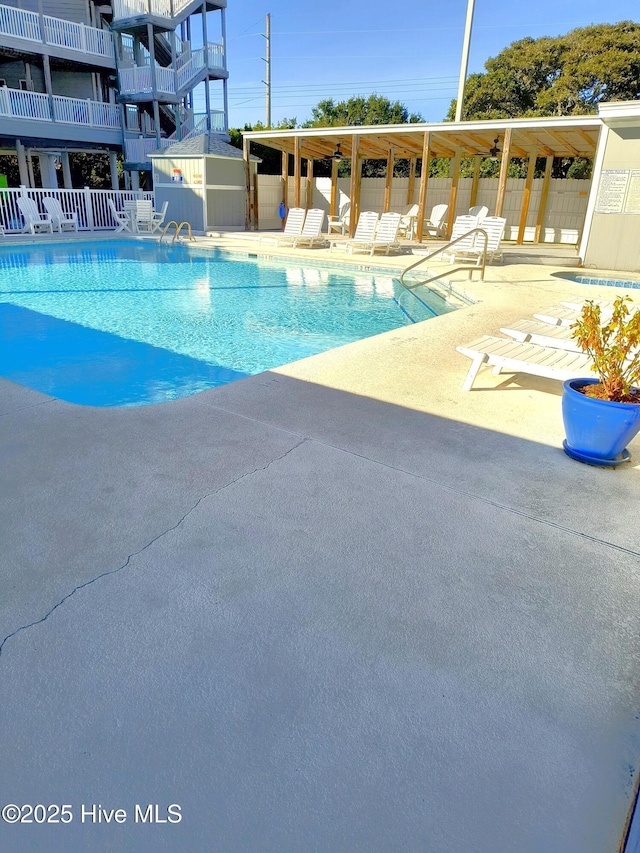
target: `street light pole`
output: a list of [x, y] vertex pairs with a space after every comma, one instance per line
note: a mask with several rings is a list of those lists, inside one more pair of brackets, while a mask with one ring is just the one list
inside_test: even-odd
[[462, 115], [464, 95], [464, 90], [467, 76], [468, 60], [470, 43], [474, 11], [475, 0], [468, 0], [461, 62], [457, 101], [456, 106], [455, 121], [458, 122], [462, 120]]

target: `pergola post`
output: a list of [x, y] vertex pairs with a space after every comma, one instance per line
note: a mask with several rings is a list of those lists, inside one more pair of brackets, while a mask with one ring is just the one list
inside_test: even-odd
[[245, 137], [243, 137], [243, 155], [245, 170], [246, 198], [245, 230], [251, 230], [251, 212], [252, 208], [251, 189], [250, 158], [250, 141]]
[[299, 136], [295, 136], [294, 139], [294, 207], [299, 209], [301, 198], [301, 168], [300, 145], [300, 140]]
[[505, 132], [499, 178], [498, 188], [495, 211], [496, 216], [502, 216], [510, 158], [511, 140], [512, 132], [511, 128], [507, 128]]
[[392, 148], [389, 148], [386, 169], [386, 174], [384, 198], [383, 211], [385, 213], [389, 212], [390, 208], [391, 194], [393, 177], [394, 161], [394, 153]]
[[430, 134], [428, 131], [424, 133], [419, 192], [418, 210], [416, 230], [416, 238], [418, 242], [422, 242], [426, 208], [427, 187], [429, 175], [430, 157], [429, 151], [430, 145]]
[[359, 152], [360, 142], [360, 135], [354, 134], [352, 138], [350, 187], [351, 213], [349, 221], [349, 237], [354, 238], [356, 227], [360, 211], [360, 198], [362, 165]]
[[529, 210], [532, 187], [535, 170], [537, 155], [537, 149], [533, 149], [530, 153], [526, 178], [522, 201], [517, 239], [517, 245], [523, 244], [526, 225]]
[[459, 148], [456, 148], [454, 157], [450, 160], [450, 175], [452, 180], [449, 201], [449, 212], [446, 235], [449, 240], [452, 232], [455, 215], [460, 173], [461, 161], [461, 152]]
[[534, 239], [535, 243], [539, 243], [542, 232], [543, 225], [546, 212], [546, 206], [549, 192], [551, 175], [553, 164], [553, 156], [547, 156], [545, 166], [545, 170], [536, 224], [535, 235]]
[[414, 202], [415, 183], [416, 163], [416, 157], [411, 157], [409, 161], [409, 173], [407, 195], [407, 205], [412, 205]]
[[258, 173], [257, 162], [256, 167], [253, 177], [253, 218], [254, 230], [259, 230], [259, 205], [258, 182]]
[[329, 214], [331, 218], [337, 216], [337, 202], [338, 194], [337, 190], [338, 172], [339, 165], [338, 161], [334, 159], [331, 166], [331, 180], [330, 203], [330, 207]]
[[307, 159], [307, 176], [306, 199], [306, 210], [310, 209], [313, 205], [313, 159]]
[[473, 157], [474, 165], [472, 178], [472, 182], [469, 207], [476, 207], [479, 184], [479, 180], [482, 157], [480, 154]]
[[282, 199], [286, 208], [288, 208], [288, 154], [285, 150], [282, 153]]

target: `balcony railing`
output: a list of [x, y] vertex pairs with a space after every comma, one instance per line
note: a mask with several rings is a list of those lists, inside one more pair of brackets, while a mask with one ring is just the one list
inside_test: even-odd
[[165, 148], [175, 143], [175, 140], [164, 138], [160, 140], [160, 147], [155, 138], [140, 138], [138, 139], [125, 139], [125, 161], [132, 163], [142, 163], [148, 160], [148, 155], [152, 152]]
[[[86, 126], [116, 129], [120, 128], [120, 114], [118, 105], [53, 95], [51, 102], [47, 94], [31, 92], [0, 87], [0, 116], [63, 123]], [[50, 110], [53, 103], [53, 118]]]
[[152, 15], [156, 17], [161, 17], [171, 19], [179, 16], [182, 11], [192, 4], [193, 0], [113, 0], [113, 21], [123, 19], [147, 16]]
[[[176, 61], [177, 70], [172, 66], [164, 67], [156, 64], [155, 69], [157, 91], [161, 93], [176, 95], [189, 87], [190, 83], [194, 81], [204, 68], [207, 60], [209, 69], [224, 69], [224, 53], [222, 45], [213, 43], [208, 43], [208, 51], [204, 48], [194, 51], [188, 56], [182, 57]], [[152, 83], [152, 66], [134, 66], [130, 68], [120, 68], [120, 93], [125, 94], [151, 94], [153, 90]]]
[[109, 31], [95, 28], [50, 16], [44, 16], [44, 34], [41, 30], [39, 14], [0, 4], [0, 37], [4, 35], [32, 42], [45, 43], [86, 54], [115, 58], [113, 37]]

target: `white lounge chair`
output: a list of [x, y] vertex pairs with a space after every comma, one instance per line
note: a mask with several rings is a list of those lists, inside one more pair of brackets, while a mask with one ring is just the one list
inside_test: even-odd
[[374, 241], [376, 226], [378, 222], [378, 213], [370, 211], [365, 211], [359, 214], [358, 221], [353, 239], [343, 242], [332, 242], [330, 247], [331, 251], [335, 247], [341, 248], [349, 252], [360, 249], [369, 250]]
[[379, 249], [384, 249], [387, 256], [391, 249], [398, 249], [400, 245], [397, 240], [397, 236], [401, 215], [394, 212], [388, 212], [381, 215], [370, 250], [371, 255]]
[[24, 230], [32, 234], [47, 232], [53, 233], [52, 222], [49, 215], [41, 215], [38, 210], [36, 203], [31, 199], [24, 197], [19, 197], [17, 202], [25, 222]]
[[328, 223], [327, 234], [329, 235], [334, 231], [343, 235], [347, 233], [350, 221], [350, 212], [351, 204], [348, 200], [339, 210], [338, 216], [328, 216]]
[[325, 212], [321, 209], [309, 209], [306, 214], [303, 227], [301, 233], [297, 236], [291, 238], [293, 248], [297, 247], [301, 244], [306, 244], [311, 248], [317, 242], [326, 242], [321, 233], [324, 222]]
[[294, 237], [300, 236], [304, 223], [306, 212], [305, 208], [291, 208], [288, 212], [283, 233], [276, 235], [264, 235], [260, 237], [260, 243], [264, 240], [271, 241], [277, 243], [281, 240], [287, 240]]
[[516, 373], [524, 373], [563, 381], [588, 375], [592, 364], [590, 358], [582, 353], [570, 352], [561, 349], [538, 346], [531, 343], [522, 343], [492, 336], [484, 336], [467, 345], [456, 347], [457, 351], [471, 359], [472, 363], [462, 387], [466, 391], [471, 389], [478, 373], [483, 365], [492, 366], [497, 373], [504, 369]]
[[51, 219], [52, 223], [53, 229], [61, 232], [66, 231], [78, 231], [78, 226], [77, 215], [75, 212], [71, 213], [65, 213], [59, 200], [51, 195], [43, 198], [43, 203]]
[[132, 219], [127, 211], [121, 211], [116, 208], [112, 199], [108, 199], [108, 206], [116, 223], [115, 233], [124, 232], [132, 232]]
[[477, 232], [467, 233], [479, 227], [487, 234], [486, 247], [486, 259], [488, 263], [498, 257], [500, 244], [506, 225], [506, 219], [499, 217], [486, 217], [480, 225], [476, 225], [472, 216], [466, 215], [457, 217], [452, 233], [451, 240], [468, 233], [468, 238], [461, 240], [450, 248], [443, 256], [449, 258], [452, 264], [456, 260], [475, 261], [476, 265], [480, 266], [485, 245], [485, 241], [483, 235]]
[[423, 224], [423, 235], [438, 237], [442, 236], [446, 233], [448, 204], [438, 204], [433, 207], [429, 219]]
[[578, 352], [580, 351], [577, 341], [573, 338], [572, 330], [566, 326], [551, 325], [535, 320], [522, 319], [506, 327], [501, 327], [500, 332], [522, 343], [531, 343], [542, 346]]

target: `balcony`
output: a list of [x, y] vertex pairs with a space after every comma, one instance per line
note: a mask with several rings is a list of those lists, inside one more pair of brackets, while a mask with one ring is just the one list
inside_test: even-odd
[[151, 162], [148, 157], [149, 154], [160, 149], [166, 148], [175, 143], [176, 140], [164, 138], [160, 140], [160, 147], [155, 137], [151, 138], [141, 138], [135, 139], [125, 139], [125, 162], [130, 163], [141, 164], [147, 162], [151, 168]]
[[110, 60], [109, 67], [115, 66], [115, 58], [113, 37], [109, 31], [87, 26], [51, 16], [43, 16], [44, 28], [41, 28], [39, 14], [0, 4], [0, 43], [18, 49], [32, 50], [37, 43], [44, 51], [46, 45], [48, 51], [71, 58], [90, 61], [100, 59], [103, 66], [105, 57]]
[[[113, 0], [112, 6], [113, 10], [113, 20], [114, 24], [124, 20], [144, 18], [154, 18], [160, 21], [170, 22], [174, 24], [192, 7], [196, 6], [195, 0]], [[210, 7], [226, 8], [226, 0], [218, 0], [213, 3], [208, 3]]]
[[[226, 77], [227, 73], [224, 67], [224, 53], [222, 45], [209, 43], [207, 47], [191, 52], [185, 52], [176, 62], [175, 66], [165, 67], [155, 64], [156, 89], [158, 94], [176, 99], [202, 79], [206, 68], [207, 73], [213, 74], [218, 78]], [[120, 68], [120, 96], [138, 97], [153, 96], [153, 77], [151, 65]]]
[[[120, 109], [118, 105], [55, 95], [50, 98], [47, 94], [12, 89], [2, 86], [0, 90], [0, 116], [6, 129], [15, 135], [36, 136], [45, 135], [49, 138], [72, 140], [100, 141], [120, 144], [121, 138]], [[11, 119], [16, 121], [15, 125], [4, 124]], [[42, 127], [43, 123], [48, 126], [45, 132]]]

